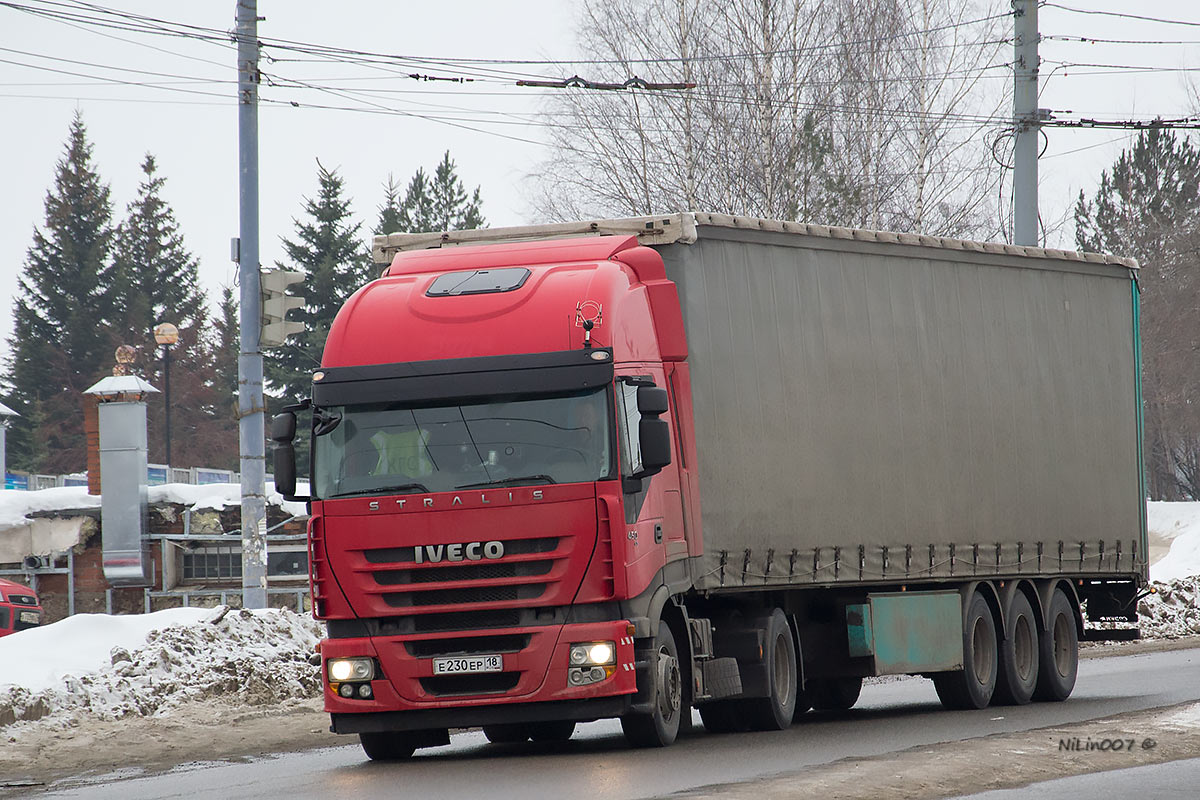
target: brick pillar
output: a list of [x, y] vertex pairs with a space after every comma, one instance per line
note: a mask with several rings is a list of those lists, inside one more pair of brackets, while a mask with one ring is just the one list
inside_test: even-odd
[[84, 395], [81, 400], [84, 419], [84, 429], [86, 441], [87, 455], [86, 464], [88, 480], [88, 495], [101, 495], [101, 482], [99, 440], [98, 411], [99, 398], [91, 395]]

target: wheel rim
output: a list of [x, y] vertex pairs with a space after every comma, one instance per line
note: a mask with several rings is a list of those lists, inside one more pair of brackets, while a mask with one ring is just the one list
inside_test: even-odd
[[994, 658], [994, 638], [990, 635], [990, 631], [982, 616], [975, 620], [972, 636], [973, 663], [975, 678], [982, 685], [986, 685], [991, 682]]
[[679, 710], [681, 694], [681, 681], [677, 659], [667, 651], [666, 647], [660, 647], [658, 655], [658, 674], [660, 691], [658, 701], [659, 712], [663, 720], [669, 722]]
[[1071, 668], [1071, 654], [1070, 629], [1071, 621], [1063, 614], [1059, 614], [1055, 619], [1053, 632], [1054, 640], [1054, 655], [1055, 665], [1059, 675], [1065, 678], [1069, 676]]
[[1027, 616], [1023, 614], [1017, 617], [1014, 627], [1013, 644], [1014, 668], [1022, 681], [1028, 680], [1032, 674], [1033, 660], [1036, 645], [1032, 627]]
[[793, 690], [793, 684], [790, 666], [789, 644], [783, 635], [778, 635], [774, 649], [774, 678], [776, 703], [781, 707], [786, 706], [791, 697]]

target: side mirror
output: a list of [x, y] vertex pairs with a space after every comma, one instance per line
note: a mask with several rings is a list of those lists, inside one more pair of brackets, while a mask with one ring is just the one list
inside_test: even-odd
[[665, 389], [652, 386], [639, 386], [637, 390], [637, 404], [639, 412], [644, 415], [657, 416], [667, 412], [668, 408], [668, 395]]
[[272, 420], [270, 438], [274, 442], [281, 444], [289, 444], [295, 440], [297, 419], [295, 413], [286, 411], [274, 416]]
[[275, 489], [287, 499], [293, 499], [296, 495], [296, 466], [295, 449], [291, 443], [276, 443], [273, 449], [273, 465]]
[[275, 489], [287, 499], [292, 500], [296, 499], [296, 460], [293, 442], [295, 438], [297, 420], [294, 412], [285, 411], [274, 416], [271, 423], [270, 438], [274, 444], [273, 451], [273, 466]]
[[643, 469], [640, 475], [645, 476], [656, 474], [671, 463], [671, 448], [669, 427], [665, 421], [656, 417], [643, 417], [639, 425], [639, 434]]

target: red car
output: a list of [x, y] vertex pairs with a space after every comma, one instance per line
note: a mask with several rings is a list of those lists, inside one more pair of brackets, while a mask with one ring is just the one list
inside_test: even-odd
[[0, 637], [25, 629], [35, 627], [41, 623], [42, 611], [38, 597], [33, 590], [21, 584], [0, 578]]

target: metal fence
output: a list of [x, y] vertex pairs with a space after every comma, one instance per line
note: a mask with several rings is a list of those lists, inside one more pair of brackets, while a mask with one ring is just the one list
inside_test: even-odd
[[[232, 471], [205, 467], [179, 468], [160, 464], [149, 464], [147, 472], [147, 484], [152, 486], [170, 483], [177, 483], [197, 485], [218, 484], [240, 484], [240, 474]], [[33, 491], [51, 488], [87, 485], [87, 472], [57, 475], [10, 472], [5, 474], [4, 489]]]

